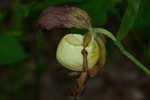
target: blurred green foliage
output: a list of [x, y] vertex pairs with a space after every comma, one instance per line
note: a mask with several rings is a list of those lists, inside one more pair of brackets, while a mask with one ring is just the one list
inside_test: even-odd
[[6, 13], [2, 12], [0, 12], [0, 23], [4, 20]]
[[128, 7], [122, 19], [120, 27], [118, 32], [117, 37], [119, 41], [123, 40], [127, 35], [130, 29], [132, 28], [136, 18], [136, 16], [139, 10], [140, 2], [142, 0], [128, 0]]
[[140, 37], [141, 36], [144, 38], [149, 40], [150, 36], [150, 28], [149, 30], [150, 26], [150, 11], [149, 10], [150, 8], [149, 3], [150, 5], [150, 0], [141, 0], [139, 12], [137, 18], [135, 22], [135, 30], [139, 35], [140, 33]]
[[75, 5], [79, 7], [80, 7], [80, 8], [85, 10], [89, 15], [90, 16], [91, 16], [92, 23], [95, 25], [102, 25], [106, 23], [108, 13], [109, 9], [110, 5], [111, 7], [112, 1], [110, 0], [87, 0], [89, 1], [84, 1], [86, 2], [80, 5]]
[[5, 35], [0, 35], [0, 65], [10, 64], [15, 63], [24, 59], [27, 55], [24, 50], [24, 49], [17, 39], [11, 36]]

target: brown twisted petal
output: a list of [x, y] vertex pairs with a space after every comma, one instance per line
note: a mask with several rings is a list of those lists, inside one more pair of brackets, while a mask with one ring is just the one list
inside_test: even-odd
[[90, 18], [87, 13], [79, 8], [75, 7], [63, 6], [54, 6], [52, 7], [51, 7], [44, 9], [40, 16], [40, 18], [38, 22], [38, 26], [43, 29], [50, 30], [54, 28], [70, 28], [87, 29], [91, 26], [91, 23]]
[[[98, 73], [99, 72], [100, 72], [106, 61], [106, 50], [105, 46], [103, 47], [99, 44], [98, 44], [100, 48], [100, 55], [98, 63], [91, 69], [90, 68], [89, 73], [90, 77], [93, 77], [97, 75]], [[104, 43], [105, 44], [106, 44], [106, 40], [104, 36], [105, 35], [99, 35], [99, 37]]]

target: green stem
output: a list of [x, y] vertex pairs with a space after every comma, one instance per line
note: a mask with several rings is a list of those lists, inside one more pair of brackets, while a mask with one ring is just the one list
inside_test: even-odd
[[105, 35], [112, 39], [116, 46], [119, 47], [120, 51], [132, 61], [138, 66], [146, 73], [150, 76], [150, 70], [145, 66], [141, 63], [139, 62], [141, 61], [139, 61], [126, 50], [125, 49], [121, 43], [119, 42], [118, 41], [113, 34], [105, 29], [99, 28], [92, 28], [94, 29], [90, 28], [89, 27], [89, 32], [90, 30], [93, 34], [98, 33], [100, 33]]
[[116, 37], [110, 32], [108, 30], [101, 28], [95, 28], [93, 29], [94, 33], [100, 33], [105, 35], [110, 38], [115, 42], [117, 41]]
[[[103, 48], [105, 48], [105, 45], [103, 41], [99, 38], [97, 38], [98, 36], [94, 33], [96, 33], [95, 30], [95, 28], [94, 30], [91, 26], [89, 29], [89, 32], [87, 32], [91, 35], [93, 36], [91, 37], [94, 37], [102, 47]], [[105, 33], [106, 33], [106, 32], [105, 31]]]
[[116, 43], [115, 45], [119, 47], [121, 52], [126, 56], [138, 66], [145, 72], [150, 76], [150, 70], [145, 66], [141, 63], [139, 62], [141, 61], [139, 61], [126, 50], [121, 43]]

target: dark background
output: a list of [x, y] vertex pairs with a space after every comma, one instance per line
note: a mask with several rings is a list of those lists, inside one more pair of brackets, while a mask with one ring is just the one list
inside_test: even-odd
[[[35, 27], [40, 15], [41, 11], [45, 8], [56, 5], [66, 5], [75, 6], [84, 9], [88, 13], [92, 20], [93, 26], [97, 27], [101, 27], [107, 29], [116, 35], [118, 31], [121, 21], [126, 10], [128, 5], [132, 5], [136, 4], [137, 0], [132, 0], [131, 4], [126, 0], [1, 0], [0, 3], [0, 100], [67, 100], [71, 100], [70, 94], [75, 84], [75, 79], [67, 75], [69, 71], [63, 68], [57, 61], [55, 56], [57, 45], [62, 37], [66, 34], [70, 32], [84, 34], [84, 31], [72, 29], [56, 29], [49, 31], [45, 31], [41, 34], [37, 33], [39, 29]], [[110, 39], [107, 38], [107, 61], [102, 71], [96, 77], [89, 80], [85, 91], [83, 95], [79, 100], [149, 100], [150, 88], [150, 77], [137, 66], [123, 55]], [[122, 42], [126, 49], [131, 53], [145, 65], [150, 69], [150, 11], [149, 0], [141, 0], [138, 12], [133, 25], [128, 34]], [[135, 16], [136, 15], [132, 15], [128, 18]]]

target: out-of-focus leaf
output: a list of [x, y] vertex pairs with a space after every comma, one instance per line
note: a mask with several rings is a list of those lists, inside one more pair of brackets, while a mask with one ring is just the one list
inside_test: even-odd
[[149, 62], [150, 60], [150, 44], [149, 42], [148, 54]]
[[111, 10], [110, 6], [112, 5], [112, 0], [86, 0], [84, 3], [80, 4], [76, 4], [75, 6], [79, 7], [87, 12], [88, 14], [91, 18], [91, 20], [94, 26], [97, 25], [101, 25], [105, 24], [107, 20], [107, 16], [109, 11], [110, 8]]
[[141, 34], [139, 35], [148, 40], [149, 40], [150, 36], [150, 28], [149, 30], [150, 26], [150, 13], [149, 8], [150, 10], [150, 6], [149, 3], [150, 5], [150, 0], [141, 0], [141, 2], [139, 12], [137, 16], [137, 18], [134, 25], [134, 29], [136, 30], [136, 33]]
[[88, 29], [91, 25], [90, 18], [87, 13], [79, 8], [75, 7], [63, 6], [55, 6], [47, 8], [42, 12], [42, 13], [39, 20], [38, 25], [41, 29], [52, 30], [50, 29], [57, 28], [71, 28], [84, 29]]
[[15, 63], [22, 60], [26, 57], [26, 54], [23, 48], [17, 40], [18, 39], [16, 39], [13, 37], [6, 35], [0, 35], [0, 65], [10, 64]]
[[23, 9], [21, 9], [24, 13], [24, 17], [28, 17], [30, 13], [32, 5], [33, 4], [25, 4], [27, 5], [23, 4], [25, 5], [21, 4], [21, 8]]
[[140, 0], [128, 0], [128, 7], [126, 11], [124, 16], [123, 17], [120, 27], [119, 31], [118, 32], [117, 37], [119, 41], [123, 40], [128, 34], [129, 30], [133, 27], [135, 19], [136, 19], [136, 16], [138, 12], [140, 4]]
[[30, 4], [26, 5], [28, 4], [22, 4], [20, 0], [15, 0], [14, 3], [12, 10], [11, 20], [10, 29], [8, 30], [7, 31], [8, 34], [11, 34], [15, 36], [21, 36], [23, 33], [24, 27], [25, 29], [24, 24], [25, 18], [27, 18], [29, 14], [31, 6]]

